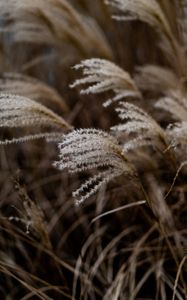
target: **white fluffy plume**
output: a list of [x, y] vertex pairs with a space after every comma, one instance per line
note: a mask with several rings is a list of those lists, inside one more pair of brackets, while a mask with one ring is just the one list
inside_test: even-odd
[[77, 204], [82, 202], [97, 191], [100, 187], [107, 183], [114, 178], [121, 175], [130, 176], [135, 176], [135, 170], [131, 164], [124, 155], [116, 139], [103, 131], [94, 129], [78, 129], [66, 135], [61, 143], [59, 143], [59, 161], [57, 161], [53, 164], [59, 169], [62, 170], [67, 168], [69, 172], [73, 173], [96, 169], [98, 173], [82, 184], [80, 188], [73, 193], [73, 195], [77, 200]]

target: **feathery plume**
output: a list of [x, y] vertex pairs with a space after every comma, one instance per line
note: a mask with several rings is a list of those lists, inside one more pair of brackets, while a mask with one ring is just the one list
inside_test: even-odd
[[101, 187], [114, 178], [123, 174], [128, 177], [135, 177], [136, 173], [131, 163], [127, 159], [122, 152], [122, 150], [115, 138], [100, 130], [92, 129], [78, 129], [66, 135], [61, 143], [59, 143], [59, 161], [54, 162], [54, 166], [61, 170], [65, 169], [67, 168], [70, 173], [80, 172], [93, 169], [97, 169], [98, 173], [82, 184], [80, 188], [75, 191], [73, 195], [77, 200], [77, 204], [81, 203], [96, 192]]
[[35, 78], [25, 75], [18, 73], [3, 73], [0, 77], [0, 92], [3, 93], [15, 94], [18, 95], [28, 97], [34, 100], [45, 103], [50, 103], [56, 105], [63, 111], [67, 111], [68, 109], [66, 104], [64, 100], [58, 93], [55, 89]]
[[157, 103], [156, 101], [155, 107], [165, 110], [165, 111], [170, 113], [174, 118], [180, 121], [187, 121], [187, 98], [182, 94], [181, 94], [180, 90], [170, 90], [170, 96], [159, 99]]
[[105, 3], [110, 5], [115, 8], [123, 12], [123, 15], [118, 16], [114, 16], [115, 19], [120, 20], [139, 20], [146, 23], [155, 29], [159, 34], [161, 41], [159, 45], [169, 63], [175, 68], [176, 72], [182, 76], [187, 77], [187, 61], [185, 55], [185, 51], [182, 45], [178, 41], [172, 31], [171, 27], [167, 18], [160, 4], [155, 0], [105, 0]]
[[105, 3], [123, 12], [125, 14], [120, 16], [115, 16], [115, 18], [122, 20], [129, 20], [128, 16], [129, 16], [133, 19], [138, 19], [149, 24], [153, 27], [160, 29], [160, 28], [165, 32], [169, 32], [170, 34], [170, 27], [165, 15], [161, 8], [160, 4], [155, 0], [149, 0], [151, 1], [143, 0], [105, 0]]
[[170, 147], [175, 147], [180, 145], [180, 146], [184, 148], [183, 150], [185, 150], [182, 152], [186, 153], [187, 137], [187, 121], [182, 121], [184, 122], [179, 122], [168, 126], [167, 131], [167, 133], [170, 138], [171, 142]]
[[83, 69], [83, 73], [84, 77], [75, 81], [70, 87], [74, 88], [79, 85], [88, 84], [88, 87], [81, 90], [81, 94], [96, 94], [108, 91], [113, 91], [114, 95], [111, 99], [107, 100], [104, 104], [104, 106], [109, 106], [112, 102], [120, 100], [127, 97], [136, 97], [140, 98], [141, 96], [140, 92], [137, 87], [135, 83], [129, 74], [115, 64], [105, 59], [94, 58], [92, 59], [83, 60], [81, 63], [74, 66], [74, 69], [78, 70], [79, 69]]
[[55, 47], [61, 51], [64, 46], [64, 44], [73, 46], [78, 52], [86, 54], [94, 53], [94, 51], [105, 57], [111, 57], [111, 50], [104, 35], [98, 25], [93, 19], [83, 16], [75, 10], [68, 0], [32, 0], [34, 1], [27, 0], [23, 1], [21, 0], [8, 0], [8, 1], [0, 3], [0, 18], [3, 22], [4, 28], [1, 28], [1, 31], [7, 31], [11, 33], [15, 42], [24, 42], [44, 44], [50, 45]]
[[170, 91], [177, 90], [183, 91], [184, 89], [182, 82], [171, 69], [155, 65], [146, 65], [136, 68], [137, 72], [135, 76], [135, 81], [138, 87], [142, 90], [146, 90], [158, 93], [158, 92], [166, 95], [170, 95]]
[[167, 145], [166, 137], [164, 131], [154, 119], [147, 113], [139, 107], [131, 103], [120, 102], [120, 106], [116, 110], [121, 120], [126, 120], [126, 123], [120, 124], [112, 127], [111, 129], [116, 132], [117, 135], [127, 135], [128, 137], [136, 135], [129, 141], [124, 144], [124, 151], [132, 150], [138, 147], [149, 145], [154, 145], [157, 149], [163, 150]]
[[[35, 129], [36, 128], [42, 126], [54, 128], [55, 132], [59, 129], [71, 129], [70, 125], [62, 118], [56, 114], [51, 110], [39, 103], [26, 97], [8, 94], [0, 94], [0, 127], [7, 128], [12, 128], [16, 127], [21, 128], [31, 127]], [[8, 144], [12, 142], [22, 142], [28, 140], [34, 139], [35, 138], [48, 137], [52, 139], [54, 134], [55, 139], [57, 133], [51, 133], [40, 133], [30, 135], [26, 135], [23, 137], [12, 139], [10, 140], [0, 141], [0, 144]]]

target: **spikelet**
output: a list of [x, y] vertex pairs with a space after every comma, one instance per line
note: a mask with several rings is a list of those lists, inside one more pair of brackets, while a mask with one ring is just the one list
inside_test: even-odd
[[127, 137], [131, 137], [131, 135], [136, 135], [124, 144], [124, 151], [134, 150], [135, 148], [145, 146], [150, 144], [161, 150], [163, 150], [167, 145], [166, 137], [164, 131], [154, 119], [147, 113], [142, 109], [134, 104], [128, 103], [120, 102], [120, 106], [116, 110], [121, 120], [126, 121], [125, 123], [114, 126], [111, 129], [116, 132], [116, 134], [120, 136], [125, 134]]
[[85, 17], [78, 13], [68, 1], [64, 0], [32, 0], [34, 1], [26, 0], [9, 0], [5, 2], [1, 0], [0, 7], [0, 18], [4, 27], [0, 30], [10, 32], [15, 42], [25, 42], [50, 45], [55, 47], [61, 51], [65, 44], [73, 46], [77, 51], [86, 55], [95, 52], [105, 57], [111, 57], [111, 50], [103, 33], [95, 21], [91, 18]]
[[122, 150], [115, 138], [100, 130], [92, 129], [78, 129], [66, 135], [61, 143], [59, 143], [59, 161], [54, 162], [54, 166], [61, 170], [65, 169], [67, 168], [70, 173], [80, 172], [94, 169], [98, 170], [97, 174], [92, 177], [82, 184], [80, 188], [75, 191], [73, 195], [77, 200], [77, 204], [81, 203], [96, 192], [101, 187], [117, 176], [123, 175], [129, 177], [135, 177], [136, 173], [134, 169], [122, 152]]
[[114, 98], [107, 100], [104, 104], [104, 106], [108, 106], [113, 102], [128, 97], [136, 97], [140, 98], [141, 96], [140, 92], [137, 87], [135, 83], [129, 74], [115, 64], [107, 60], [96, 58], [84, 60], [73, 68], [77, 69], [83, 69], [83, 73], [84, 77], [75, 81], [70, 87], [74, 88], [79, 85], [88, 84], [89, 86], [81, 90], [81, 94], [96, 94], [108, 91], [114, 91]]
[[119, 16], [113, 16], [118, 20], [139, 20], [146, 23], [155, 29], [158, 33], [161, 41], [159, 45], [169, 63], [174, 67], [178, 75], [186, 77], [187, 75], [187, 70], [186, 72], [187, 65], [187, 61], [185, 55], [185, 50], [175, 37], [173, 33], [169, 22], [167, 18], [158, 1], [154, 0], [105, 0], [105, 3], [110, 5], [119, 10], [124, 14]]
[[27, 128], [27, 127], [35, 129], [42, 126], [43, 127], [52, 128], [54, 133], [48, 133], [48, 132], [36, 134], [26, 135], [25, 136], [9, 140], [0, 141], [0, 144], [7, 144], [17, 142], [22, 142], [36, 138], [40, 138], [45, 137], [52, 139], [57, 137], [57, 130], [67, 129], [71, 128], [69, 124], [59, 116], [52, 111], [41, 104], [37, 102], [26, 97], [8, 94], [0, 94], [0, 127], [5, 128]]
[[31, 98], [32, 99], [37, 101], [46, 103], [46, 102], [52, 105], [56, 105], [63, 111], [68, 111], [67, 106], [64, 100], [58, 93], [55, 89], [44, 83], [35, 78], [25, 75], [18, 73], [3, 73], [1, 77], [0, 78], [0, 92], [2, 93], [6, 93], [19, 95]]

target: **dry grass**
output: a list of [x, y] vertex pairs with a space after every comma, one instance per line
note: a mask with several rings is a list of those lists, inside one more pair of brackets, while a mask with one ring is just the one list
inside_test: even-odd
[[186, 16], [187, 2], [183, 0], [81, 0], [77, 1], [57, 0], [0, 0], [0, 126], [1, 130], [0, 145], [1, 169], [0, 184], [1, 208], [0, 229], [0, 299], [25, 300], [29, 299], [116, 300], [177, 300], [187, 299], [186, 273], [187, 235], [186, 177], [187, 173], [187, 93]]

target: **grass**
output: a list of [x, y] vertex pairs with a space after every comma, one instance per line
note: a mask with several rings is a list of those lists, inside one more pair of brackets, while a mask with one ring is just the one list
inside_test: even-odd
[[0, 194], [1, 198], [0, 237], [0, 299], [25, 299], [120, 300], [182, 300], [187, 299], [186, 268], [187, 234], [186, 183], [187, 111], [186, 0], [136, 0], [81, 0], [77, 1], [55, 0], [0, 1], [0, 144]]

